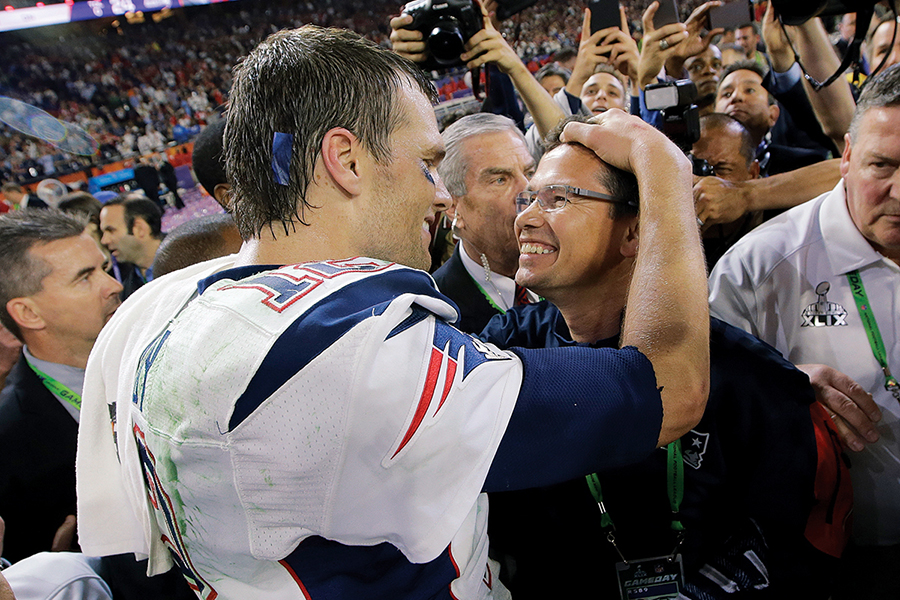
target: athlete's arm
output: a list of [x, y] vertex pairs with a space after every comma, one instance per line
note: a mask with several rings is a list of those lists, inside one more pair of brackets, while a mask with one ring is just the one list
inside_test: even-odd
[[523, 362], [523, 379], [516, 403], [484, 485], [484, 491], [503, 491], [548, 485], [570, 480], [594, 472], [634, 463], [644, 459], [655, 447], [663, 418], [661, 401], [652, 366], [645, 356], [633, 348], [622, 349], [568, 347], [531, 350], [510, 348]]
[[658, 442], [661, 446], [679, 438], [700, 421], [709, 391], [709, 313], [706, 296], [705, 266], [693, 204], [691, 166], [684, 154], [660, 132], [637, 118], [616, 110], [609, 110], [595, 119], [596, 124], [569, 123], [563, 133], [562, 142], [579, 142], [591, 149], [605, 162], [634, 173], [638, 180], [641, 202], [640, 247], [629, 292], [621, 345], [635, 347], [647, 356], [653, 364], [662, 398], [663, 418]]

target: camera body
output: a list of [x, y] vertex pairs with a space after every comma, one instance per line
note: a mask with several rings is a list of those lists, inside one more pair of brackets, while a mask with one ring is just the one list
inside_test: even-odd
[[663, 117], [662, 132], [686, 153], [690, 152], [693, 145], [700, 137], [699, 112], [698, 107], [694, 103], [697, 97], [697, 86], [691, 81], [686, 79], [648, 85], [644, 91], [645, 103], [648, 109], [661, 111]]
[[879, 0], [773, 0], [773, 7], [777, 16], [781, 18], [782, 22], [787, 25], [801, 25], [811, 18], [822, 16], [840, 15], [850, 12], [856, 12], [861, 9], [871, 9]]
[[459, 58], [465, 49], [465, 42], [484, 27], [480, 9], [473, 0], [414, 0], [404, 6], [402, 13], [412, 16], [413, 22], [406, 28], [421, 31], [429, 55], [427, 60], [419, 65], [425, 70], [439, 70], [465, 65]]
[[693, 175], [701, 177], [711, 176], [715, 176], [715, 171], [711, 164], [707, 160], [698, 158], [692, 154], [687, 155], [692, 162], [692, 171]]

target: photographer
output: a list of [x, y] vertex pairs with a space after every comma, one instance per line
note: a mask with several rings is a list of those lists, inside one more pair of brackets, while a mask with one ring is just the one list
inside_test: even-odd
[[639, 55], [637, 44], [629, 34], [628, 23], [624, 8], [620, 6], [621, 25], [600, 30], [596, 32], [591, 32], [591, 13], [589, 8], [585, 10], [582, 32], [576, 63], [565, 90], [573, 97], [581, 97], [585, 85], [596, 74], [598, 65], [608, 65], [633, 82], [637, 74]]
[[855, 106], [849, 85], [842, 78], [817, 91], [804, 81], [797, 59], [788, 37], [793, 40], [807, 70], [816, 79], [823, 81], [839, 67], [840, 62], [833, 49], [820, 19], [811, 19], [798, 26], [783, 26], [778, 21], [774, 8], [770, 3], [764, 16], [762, 30], [772, 67], [762, 83], [778, 100], [784, 109], [788, 112], [795, 127], [785, 127], [783, 143], [831, 152], [834, 157], [843, 150], [844, 144], [843, 136], [848, 130]]
[[[482, 7], [483, 28], [466, 41], [466, 51], [459, 56], [469, 69], [475, 69], [484, 65], [494, 65], [501, 72], [509, 77], [521, 97], [532, 117], [539, 136], [543, 138], [564, 116], [563, 111], [535, 78], [496, 28], [491, 19], [492, 14]], [[392, 30], [390, 38], [394, 52], [417, 63], [424, 63], [429, 57], [423, 33], [417, 30], [405, 28], [413, 24], [413, 16], [409, 14], [402, 14], [390, 20]]]
[[685, 22], [668, 24], [656, 29], [653, 20], [659, 8], [659, 2], [652, 2], [642, 15], [642, 22], [645, 33], [638, 62], [634, 70], [635, 74], [632, 89], [632, 114], [640, 115], [642, 119], [658, 128], [662, 127], [662, 118], [658, 111], [648, 109], [644, 97], [644, 89], [653, 83], [676, 79], [683, 73], [685, 61], [708, 50], [713, 35], [721, 31], [717, 29], [704, 34], [704, 28], [709, 10], [720, 3], [708, 2], [696, 8]]

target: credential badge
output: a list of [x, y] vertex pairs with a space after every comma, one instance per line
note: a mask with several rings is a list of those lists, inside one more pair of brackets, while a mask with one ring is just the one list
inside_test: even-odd
[[827, 301], [826, 295], [830, 289], [830, 285], [826, 280], [817, 285], [815, 291], [818, 297], [817, 301], [809, 305], [803, 310], [801, 314], [803, 321], [800, 327], [816, 327], [847, 326], [846, 320], [847, 312], [845, 308], [837, 303]]

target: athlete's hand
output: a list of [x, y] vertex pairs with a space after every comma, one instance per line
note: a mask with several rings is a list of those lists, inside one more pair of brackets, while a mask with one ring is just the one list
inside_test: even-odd
[[637, 117], [616, 109], [610, 109], [590, 119], [588, 123], [571, 122], [566, 125], [560, 138], [563, 143], [576, 142], [592, 150], [603, 161], [640, 177], [642, 167], [668, 172], [671, 170], [690, 175], [690, 162], [681, 150], [663, 134]]
[[796, 365], [808, 375], [818, 402], [823, 405], [830, 414], [845, 445], [853, 451], [862, 451], [866, 443], [875, 443], [880, 437], [875, 425], [881, 418], [881, 412], [870, 394], [851, 378], [833, 368], [819, 364]]

